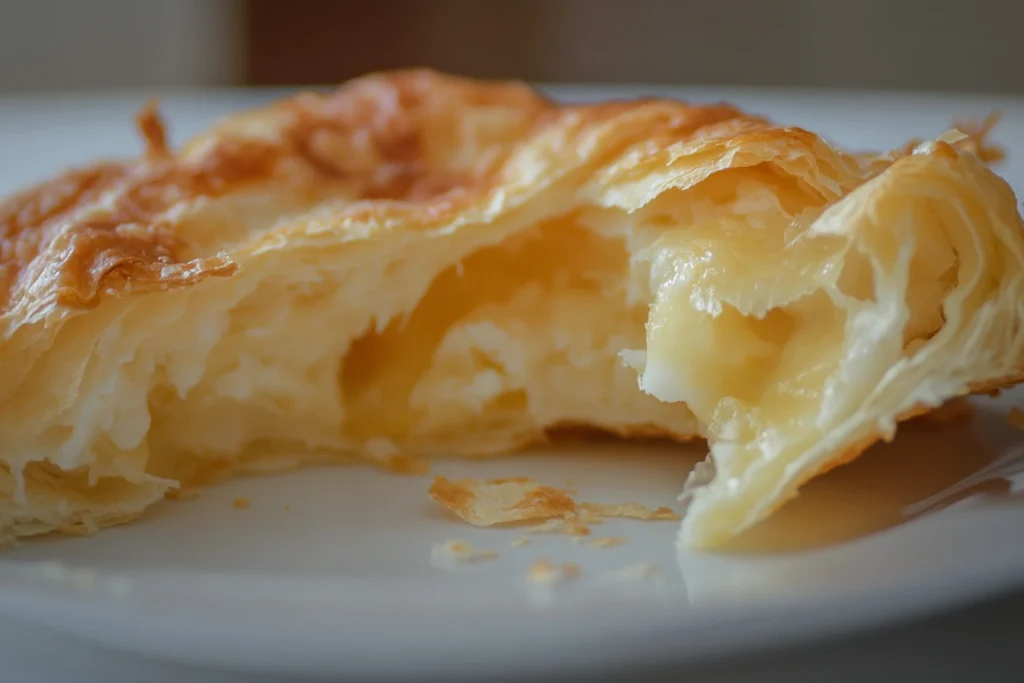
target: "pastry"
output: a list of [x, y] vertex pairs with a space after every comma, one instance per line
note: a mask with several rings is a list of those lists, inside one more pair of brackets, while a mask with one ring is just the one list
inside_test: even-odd
[[892, 437], [898, 422], [959, 396], [1015, 383], [1022, 378], [1024, 239], [1014, 193], [988, 166], [982, 137], [955, 132], [887, 154], [849, 154], [806, 130], [781, 126], [726, 105], [700, 106], [659, 99], [568, 106], [556, 104], [521, 84], [482, 82], [417, 70], [366, 76], [325, 94], [304, 94], [224, 120], [178, 149], [169, 146], [155, 107], [139, 113], [145, 153], [66, 172], [6, 200], [0, 207], [0, 539], [59, 531], [80, 533], [132, 519], [171, 493], [237, 473], [283, 469], [314, 461], [450, 454], [477, 457], [526, 448], [564, 427], [586, 427], [624, 436], [708, 440], [711, 455], [690, 477], [680, 542], [694, 548], [715, 547], [771, 513], [811, 477], [855, 457], [873, 442]]

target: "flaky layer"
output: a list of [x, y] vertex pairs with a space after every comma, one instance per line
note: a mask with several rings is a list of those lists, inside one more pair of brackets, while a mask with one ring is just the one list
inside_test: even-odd
[[805, 130], [782, 127], [727, 106], [698, 107], [666, 99], [560, 107], [521, 85], [478, 82], [414, 70], [366, 77], [328, 94], [304, 94], [227, 120], [173, 152], [151, 107], [139, 116], [148, 149], [141, 158], [72, 171], [6, 201], [0, 211], [0, 536], [13, 537], [60, 529], [85, 531], [131, 518], [172, 490], [243, 471], [283, 468], [311, 461], [453, 453], [484, 456], [535, 444], [563, 425], [585, 425], [623, 434], [710, 439], [710, 461], [691, 476], [682, 540], [698, 547], [718, 544], [767, 515], [810, 477], [894, 430], [897, 419], [981, 387], [1017, 381], [1021, 374], [1024, 243], [1013, 193], [977, 158], [988, 153], [976, 137], [953, 136], [884, 155], [847, 154]]

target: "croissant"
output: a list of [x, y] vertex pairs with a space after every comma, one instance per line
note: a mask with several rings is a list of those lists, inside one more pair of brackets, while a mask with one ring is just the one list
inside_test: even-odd
[[849, 154], [804, 129], [783, 127], [726, 105], [696, 106], [665, 99], [560, 106], [520, 83], [483, 82], [412, 69], [362, 77], [330, 93], [300, 95], [224, 120], [175, 151], [153, 106], [139, 113], [145, 154], [69, 171], [7, 199], [0, 207], [0, 541], [55, 531], [84, 533], [132, 519], [173, 491], [241, 473], [386, 454], [487, 456], [538, 444], [562, 427], [580, 426], [626, 436], [708, 440], [709, 458], [689, 476], [680, 543], [706, 549], [722, 544], [796, 495], [802, 483], [893, 435], [899, 422], [966, 394], [1012, 385], [1024, 378], [1024, 233], [1012, 189], [986, 166], [980, 139], [955, 133], [886, 154]]

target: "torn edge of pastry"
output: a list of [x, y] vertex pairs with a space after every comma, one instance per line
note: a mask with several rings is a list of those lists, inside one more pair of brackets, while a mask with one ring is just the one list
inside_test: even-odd
[[603, 518], [629, 518], [641, 520], [679, 520], [680, 516], [668, 507], [651, 508], [635, 502], [608, 504], [575, 501], [569, 491], [539, 484], [528, 478], [508, 478], [487, 480], [465, 479], [453, 481], [438, 475], [429, 490], [431, 498], [470, 524], [482, 527], [530, 521], [545, 520], [543, 524], [529, 528], [531, 532], [561, 532], [576, 536], [590, 535], [589, 525], [600, 523]]

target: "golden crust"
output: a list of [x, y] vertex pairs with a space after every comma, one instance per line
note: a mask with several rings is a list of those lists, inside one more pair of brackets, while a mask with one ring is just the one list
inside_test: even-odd
[[[821, 153], [825, 162], [842, 163], [817, 136], [798, 128], [780, 126], [727, 105], [697, 106], [674, 100], [654, 99], [586, 105], [557, 105], [522, 84], [478, 82], [419, 69], [370, 75], [350, 82], [329, 95], [305, 93], [262, 110], [230, 118], [173, 154], [153, 100], [136, 117], [145, 152], [139, 159], [75, 169], [15, 195], [0, 204], [0, 311], [9, 325], [57, 307], [93, 307], [101, 294], [135, 293], [194, 285], [207, 277], [230, 277], [238, 267], [223, 249], [205, 257], [177, 232], [170, 210], [190, 201], [227, 195], [255, 185], [282, 184], [294, 192], [342, 191], [350, 199], [350, 217], [389, 216], [388, 202], [401, 202], [402, 212], [415, 211], [439, 218], [481, 198], [499, 181], [507, 184], [510, 171], [503, 166], [519, 148], [549, 144], [599, 145], [592, 152], [608, 157], [636, 139], [636, 129], [642, 128], [646, 147], [643, 162], [633, 164], [628, 175], [637, 176], [664, 163], [675, 145], [698, 145], [710, 154], [718, 144], [737, 149], [771, 138], [783, 138]], [[982, 142], [996, 119], [988, 119], [963, 141], [964, 149], [985, 151], [985, 158], [999, 160], [1002, 150]], [[472, 131], [458, 130], [467, 112], [490, 115]]]
[[[799, 413], [809, 429], [827, 425], [845, 428], [791, 473], [742, 472], [759, 509], [723, 490], [707, 494], [694, 544], [714, 544], [793, 494], [801, 482], [891, 434], [889, 417], [972, 390], [1014, 384], [1023, 366], [1017, 310], [1008, 304], [1024, 254], [1013, 193], [978, 163], [1001, 156], [985, 139], [993, 119], [951, 137], [881, 155], [847, 154], [805, 129], [781, 126], [726, 105], [698, 106], [665, 99], [560, 106], [521, 84], [480, 82], [415, 70], [367, 76], [326, 94], [307, 93], [225, 120], [175, 151], [152, 102], [136, 118], [145, 149], [139, 157], [70, 171], [0, 203], [0, 409], [0, 538], [71, 528], [89, 529], [130, 518], [178, 485], [193, 486], [241, 471], [265, 471], [370, 452], [369, 441], [386, 441], [376, 460], [396, 469], [423, 472], [423, 454], [489, 455], [563, 437], [569, 426], [627, 437], [714, 438], [723, 426], [717, 401], [750, 390], [724, 381], [788, 365], [796, 385], [826, 366], [798, 367], [783, 351], [796, 319], [833, 322], [824, 352], [876, 331], [889, 356], [872, 366], [854, 352], [828, 376], [867, 395], [858, 378], [911, 360], [910, 341], [929, 352], [933, 371], [894, 387], [866, 413], [840, 404]], [[689, 317], [657, 319], [681, 308], [653, 282], [655, 244], [676, 264], [698, 259], [683, 232], [714, 242], [730, 276], [686, 296], [719, 312], [713, 325], [692, 305]], [[975, 344], [953, 374], [924, 394], [913, 389], [947, 370], [949, 346]], [[299, 454], [287, 459], [248, 449], [284, 443]], [[899, 240], [925, 254], [915, 266], [900, 260]], [[778, 264], [802, 260], [808, 266], [786, 281]], [[676, 346], [696, 338], [691, 364]], [[922, 187], [948, 203], [927, 207]], [[658, 348], [656, 332], [682, 326]], [[841, 330], [845, 315], [862, 321], [855, 331]]]
[[[539, 140], [572, 136], [582, 141], [605, 125], [618, 127], [644, 126], [650, 138], [662, 145], [699, 139], [733, 141], [737, 136], [804, 135], [801, 131], [779, 128], [728, 106], [700, 107], [664, 100], [560, 107], [518, 83], [484, 83], [418, 70], [372, 75], [350, 82], [330, 95], [302, 94], [258, 112], [237, 116], [190, 142], [177, 155], [168, 151], [164, 128], [152, 102], [140, 111], [137, 121], [146, 152], [137, 160], [103, 163], [69, 172], [10, 197], [0, 207], [0, 313], [32, 318], [55, 307], [94, 307], [99, 296], [188, 286], [209, 277], [231, 276], [238, 268], [225, 251], [198, 258], [195, 247], [176, 233], [170, 210], [192, 200], [222, 196], [256, 185], [281, 184], [296, 192], [342, 191], [353, 203], [352, 214], [387, 216], [389, 210], [380, 201], [401, 202], [404, 211], [412, 210], [439, 217], [482, 197], [503, 173], [502, 165], [517, 149]], [[482, 118], [474, 130], [459, 130], [464, 115], [475, 110]], [[599, 152], [609, 155], [616, 147], [605, 144]]]
[[[56, 307], [91, 307], [101, 294], [135, 293], [189, 286], [210, 277], [230, 277], [238, 267], [223, 249], [204, 257], [178, 233], [170, 210], [190, 201], [232, 194], [255, 185], [280, 184], [295, 192], [342, 191], [349, 197], [351, 217], [388, 216], [391, 211], [381, 201], [402, 203], [402, 212], [421, 211], [437, 219], [481, 198], [497, 184], [508, 184], [511, 171], [503, 165], [521, 148], [577, 143], [584, 153], [609, 157], [637, 139], [637, 130], [643, 130], [644, 158], [630, 167], [628, 175], [637, 177], [664, 163], [679, 145], [700, 147], [710, 156], [720, 144], [736, 149], [777, 137], [819, 152], [824, 163], [843, 164], [817, 136], [798, 128], [780, 126], [727, 105], [697, 106], [674, 100], [654, 99], [587, 105], [557, 105], [522, 84], [478, 82], [421, 69], [371, 75], [357, 79], [329, 94], [301, 94], [260, 111], [232, 117], [172, 154], [154, 101], [146, 104], [136, 119], [146, 152], [138, 159], [76, 169], [10, 197], [0, 205], [0, 310], [8, 325], [46, 313]], [[998, 161], [1002, 150], [983, 142], [995, 119], [973, 128], [962, 146]], [[482, 120], [472, 131], [458, 129], [471, 111]]]

